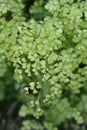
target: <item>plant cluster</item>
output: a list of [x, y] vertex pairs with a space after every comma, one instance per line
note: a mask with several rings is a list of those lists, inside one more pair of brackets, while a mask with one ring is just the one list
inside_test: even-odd
[[[0, 2], [0, 55], [0, 100], [4, 101], [4, 96], [5, 90], [9, 85], [15, 89], [18, 93], [18, 98], [23, 104], [19, 112], [20, 116], [24, 117], [28, 115], [30, 120], [24, 120], [22, 130], [29, 130], [33, 129], [38, 130], [45, 130], [43, 129], [52, 130], [57, 130], [61, 123], [64, 123], [68, 130], [68, 125], [66, 125], [68, 121], [73, 120], [77, 123], [77, 125], [86, 123], [87, 119], [86, 115], [87, 111], [87, 107], [86, 103], [87, 97], [87, 7], [86, 9], [87, 4], [86, 0], [85, 1], [77, 0], [78, 1], [70, 0], [39, 0], [35, 0], [32, 5], [26, 6], [28, 0], [4, 0]], [[24, 95], [24, 89], [28, 93]], [[12, 86], [10, 85], [15, 84]]]

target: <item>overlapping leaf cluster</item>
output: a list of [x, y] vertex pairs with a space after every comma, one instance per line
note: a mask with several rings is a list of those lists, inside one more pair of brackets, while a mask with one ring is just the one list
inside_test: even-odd
[[[20, 0], [16, 1], [10, 1], [13, 3], [11, 4], [5, 0], [1, 2], [0, 13], [1, 20], [0, 21], [0, 32], [1, 30], [0, 39], [0, 53], [2, 61], [5, 61], [8, 65], [14, 69], [14, 78], [19, 84], [23, 83], [25, 87], [29, 92], [29, 101], [27, 105], [23, 105], [20, 112], [20, 115], [24, 116], [28, 114], [31, 114], [38, 118], [39, 118], [43, 113], [47, 121], [52, 122], [53, 126], [60, 125], [61, 122], [65, 121], [65, 119], [69, 119], [74, 118], [78, 123], [82, 123], [85, 120], [83, 112], [83, 107], [81, 107], [81, 104], [85, 100], [87, 92], [86, 88], [87, 84], [87, 10], [86, 8], [87, 2], [80, 1], [74, 2], [74, 0], [53, 0], [55, 1], [50, 0], [40, 12], [48, 11], [45, 15], [44, 20], [39, 20], [35, 21], [36, 17], [26, 21], [26, 17], [24, 15], [23, 11], [24, 7], [24, 3]], [[34, 8], [38, 10], [38, 6], [35, 5], [30, 8], [30, 13], [35, 14]], [[7, 18], [9, 9], [11, 11], [9, 21]], [[40, 1], [42, 6], [42, 3], [45, 1]], [[81, 102], [79, 98], [82, 98]], [[39, 129], [43, 129], [41, 126]], [[5, 5], [7, 2], [8, 6]], [[84, 111], [87, 112], [87, 110]], [[3, 62], [2, 65], [3, 67]], [[51, 128], [54, 129], [56, 128]]]

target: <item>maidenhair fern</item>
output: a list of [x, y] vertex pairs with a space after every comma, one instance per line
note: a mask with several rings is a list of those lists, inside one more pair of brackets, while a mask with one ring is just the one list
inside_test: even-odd
[[[5, 0], [1, 2], [0, 13], [0, 32], [1, 30], [0, 39], [0, 51], [1, 59], [5, 61], [10, 67], [14, 68], [14, 79], [19, 83], [25, 83], [25, 88], [29, 93], [29, 102], [27, 102], [27, 105], [23, 105], [20, 112], [20, 116], [25, 116], [31, 114], [38, 118], [44, 114], [46, 121], [52, 122], [53, 126], [60, 125], [61, 122], [65, 121], [65, 119], [69, 119], [74, 118], [78, 123], [82, 123], [84, 120], [81, 115], [80, 111], [77, 106], [78, 102], [78, 97], [82, 92], [80, 91], [85, 89], [87, 84], [87, 25], [87, 10], [85, 6], [86, 2], [80, 1], [74, 2], [74, 0], [51, 0], [45, 5], [44, 10], [45, 12], [47, 9], [47, 13], [43, 20], [39, 20], [35, 21], [36, 18], [32, 18], [26, 22], [26, 19], [23, 13], [24, 3], [22, 3], [22, 0], [14, 1], [10, 1], [10, 4]], [[11, 13], [10, 19], [7, 22], [7, 14], [9, 10]], [[34, 11], [36, 4], [30, 9], [30, 13], [34, 13]], [[39, 129], [43, 130], [42, 129], [41, 125]], [[29, 122], [27, 122], [30, 128]]]

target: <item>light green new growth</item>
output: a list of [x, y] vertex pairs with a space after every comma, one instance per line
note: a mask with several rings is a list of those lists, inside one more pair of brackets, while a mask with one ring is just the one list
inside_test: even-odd
[[[23, 10], [24, 4], [21, 0], [8, 0], [12, 3], [9, 4], [6, 0], [3, 1], [5, 2], [1, 1], [0, 14], [0, 57], [1, 55], [0, 64], [2, 68], [4, 61], [9, 66], [14, 69], [14, 79], [20, 84], [24, 83], [29, 89], [29, 102], [27, 102], [27, 106], [25, 105], [22, 106], [20, 113], [21, 116], [25, 116], [31, 114], [37, 118], [38, 118], [44, 114], [47, 122], [49, 121], [53, 124], [50, 129], [56, 130], [55, 126], [68, 119], [74, 118], [78, 123], [82, 123], [84, 120], [80, 110], [79, 111], [78, 106], [76, 103], [80, 105], [78, 102], [79, 99], [78, 94], [79, 96], [87, 85], [87, 8], [85, 7], [85, 3], [87, 6], [87, 2], [74, 2], [74, 0], [49, 0], [45, 6], [43, 10], [48, 12], [47, 13], [43, 20], [39, 20], [35, 21], [36, 18], [32, 18], [26, 22], [26, 18], [23, 14]], [[30, 12], [34, 14], [38, 9], [37, 4], [37, 0], [30, 10]], [[27, 121], [27, 122], [24, 122], [25, 129], [23, 128], [22, 130], [28, 130], [32, 128], [31, 123]], [[6, 19], [8, 11], [11, 11], [11, 18], [7, 21]], [[42, 130], [42, 126], [40, 124], [34, 129]], [[2, 72], [2, 75], [4, 75], [5, 67]], [[34, 127], [37, 124], [34, 122]], [[82, 17], [84, 13], [84, 18]], [[27, 123], [29, 127], [27, 128]], [[45, 129], [46, 126], [43, 125]], [[47, 109], [44, 108], [47, 107]], [[49, 125], [50, 124], [44, 124]]]

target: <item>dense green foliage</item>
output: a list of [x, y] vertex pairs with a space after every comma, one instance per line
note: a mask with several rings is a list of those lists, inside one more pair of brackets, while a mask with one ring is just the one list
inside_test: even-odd
[[[87, 121], [87, 116], [86, 118], [87, 110], [87, 103], [86, 105], [87, 97], [87, 0], [83, 1], [79, 0], [76, 1], [72, 0], [36, 0], [31, 2], [31, 0], [1, 0], [0, 3], [0, 95], [1, 107], [3, 110], [2, 115], [11, 118], [12, 110], [7, 112], [5, 107], [4, 101], [9, 103], [11, 101], [15, 101], [17, 106], [19, 110], [19, 116], [26, 117], [22, 124], [21, 130], [56, 130], [61, 128], [62, 123], [64, 127], [63, 130], [74, 129], [80, 129], [86, 130], [85, 126]], [[6, 109], [10, 109], [10, 105], [9, 107]], [[16, 113], [15, 107], [14, 109], [15, 113]], [[7, 115], [3, 114], [6, 113]]]

